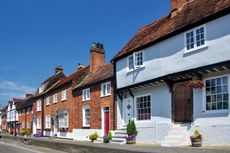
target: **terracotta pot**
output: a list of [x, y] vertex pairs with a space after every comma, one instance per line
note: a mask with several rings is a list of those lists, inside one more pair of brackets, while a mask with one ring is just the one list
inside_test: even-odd
[[201, 147], [202, 145], [202, 139], [197, 139], [193, 138], [191, 141], [193, 147]]

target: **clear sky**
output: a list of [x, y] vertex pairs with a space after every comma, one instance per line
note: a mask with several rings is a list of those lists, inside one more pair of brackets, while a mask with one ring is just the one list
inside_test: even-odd
[[54, 73], [54, 68], [59, 65], [63, 66], [65, 74], [69, 75], [77, 69], [78, 62], [85, 65], [89, 64], [89, 51], [92, 42], [99, 42], [104, 44], [106, 52], [106, 62], [109, 62], [114, 55], [125, 45], [140, 28], [163, 16], [167, 15], [170, 11], [170, 0], [2, 0], [0, 3], [0, 104], [4, 105], [14, 97], [23, 97], [26, 92], [34, 92], [38, 85]]

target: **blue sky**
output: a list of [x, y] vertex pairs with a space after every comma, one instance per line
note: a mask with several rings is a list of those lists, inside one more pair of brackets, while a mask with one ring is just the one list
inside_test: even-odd
[[109, 62], [112, 57], [130, 40], [137, 30], [159, 18], [166, 15], [170, 12], [170, 0], [78, 0], [12, 0], [8, 1], [0, 1], [0, 104], [3, 105], [14, 97], [24, 97], [25, 93], [34, 91], [39, 84], [54, 73], [54, 68], [59, 65], [63, 66], [65, 74], [68, 75], [72, 73], [76, 70], [78, 63], [86, 65], [89, 63], [89, 49], [92, 42], [99, 42], [104, 44], [106, 52], [106, 61]]

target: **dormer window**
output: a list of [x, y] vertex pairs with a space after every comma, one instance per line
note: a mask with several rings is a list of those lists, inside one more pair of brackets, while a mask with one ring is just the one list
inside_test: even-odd
[[128, 70], [131, 71], [135, 69], [139, 68], [143, 66], [144, 59], [143, 57], [143, 53], [141, 50], [140, 52], [136, 52], [129, 56], [128, 59]]
[[44, 85], [43, 84], [39, 86], [39, 93], [42, 93], [44, 90]]
[[185, 33], [185, 52], [188, 52], [205, 47], [206, 36], [205, 33], [205, 26], [201, 26], [196, 28], [195, 28]]

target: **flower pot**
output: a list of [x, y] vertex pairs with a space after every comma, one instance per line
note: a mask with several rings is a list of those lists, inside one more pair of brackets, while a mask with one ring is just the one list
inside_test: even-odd
[[195, 147], [201, 147], [202, 145], [202, 139], [192, 138], [194, 139], [191, 139], [192, 146]]
[[126, 139], [126, 144], [135, 144], [136, 143], [136, 139]]

